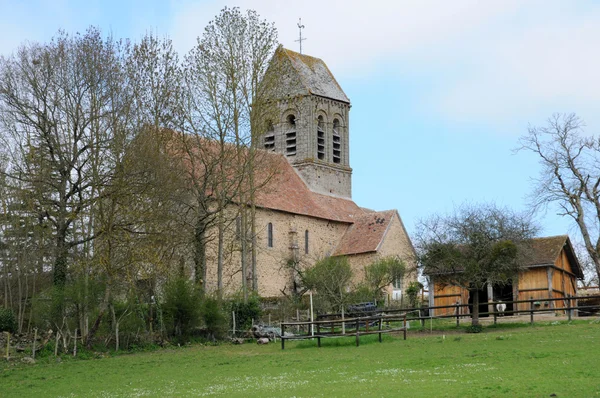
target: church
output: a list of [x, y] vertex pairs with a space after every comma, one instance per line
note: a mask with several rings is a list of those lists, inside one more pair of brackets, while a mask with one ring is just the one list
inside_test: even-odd
[[[258, 139], [257, 145], [277, 171], [257, 193], [255, 199], [255, 236], [256, 276], [246, 276], [248, 280], [255, 277], [259, 295], [263, 297], [276, 297], [293, 293], [297, 281], [293, 271], [286, 264], [293, 261], [307, 268], [326, 256], [346, 256], [358, 281], [364, 274], [364, 267], [379, 258], [392, 256], [404, 260], [408, 268], [414, 268], [415, 251], [397, 210], [375, 211], [361, 207], [352, 200], [352, 169], [350, 165], [350, 126], [349, 121], [350, 101], [324, 62], [320, 59], [278, 47], [270, 66], [275, 65], [277, 90], [275, 120], [269, 121], [267, 130]], [[240, 290], [239, 256], [232, 254], [225, 265], [223, 272], [224, 288], [227, 293]], [[207, 272], [205, 284], [208, 291], [217, 289], [217, 277], [213, 263], [216, 257], [216, 249], [209, 247], [207, 251]], [[416, 273], [407, 273], [406, 277], [389, 287], [389, 299], [400, 299], [405, 286], [416, 278]]]

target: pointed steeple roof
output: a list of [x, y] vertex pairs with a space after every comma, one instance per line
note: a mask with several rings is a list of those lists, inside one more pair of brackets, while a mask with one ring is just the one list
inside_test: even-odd
[[274, 59], [278, 61], [288, 61], [291, 66], [291, 72], [297, 76], [285, 76], [288, 84], [301, 87], [295, 87], [296, 90], [289, 90], [288, 93], [295, 91], [299, 94], [306, 94], [315, 95], [347, 103], [351, 102], [344, 92], [323, 60], [310, 56], [298, 53], [280, 46], [275, 52]]

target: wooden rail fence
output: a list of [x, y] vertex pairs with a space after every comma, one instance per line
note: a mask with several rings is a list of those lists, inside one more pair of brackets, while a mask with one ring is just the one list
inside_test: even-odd
[[[382, 313], [377, 315], [351, 318], [342, 318], [302, 322], [281, 322], [281, 348], [285, 350], [285, 340], [299, 340], [312, 339], [316, 338], [318, 347], [321, 347], [321, 338], [356, 337], [356, 346], [360, 346], [360, 336], [375, 334], [379, 334], [379, 342], [382, 342], [382, 334], [386, 333], [403, 332], [404, 341], [407, 336], [407, 328], [406, 313], [386, 314]], [[303, 326], [307, 326], [307, 330], [315, 330], [310, 326], [315, 326], [317, 331], [313, 334], [306, 334], [285, 336], [285, 328], [294, 328], [297, 330]], [[394, 322], [402, 322], [402, 327], [394, 327], [390, 325]], [[389, 327], [383, 328], [384, 323]]]

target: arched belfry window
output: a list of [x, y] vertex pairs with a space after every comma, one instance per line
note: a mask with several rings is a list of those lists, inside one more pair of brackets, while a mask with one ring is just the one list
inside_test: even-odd
[[267, 246], [269, 247], [273, 247], [273, 225], [272, 223], [268, 223], [267, 228]]
[[275, 132], [274, 127], [271, 121], [270, 121], [268, 122], [267, 123], [267, 129], [265, 133], [264, 140], [264, 148], [267, 150], [275, 150]]
[[287, 118], [286, 146], [286, 155], [291, 156], [296, 155], [296, 119], [294, 115], [289, 115]]
[[334, 119], [333, 123], [332, 140], [332, 150], [333, 148], [332, 157], [334, 163], [341, 163], [341, 138], [340, 123], [338, 119]]
[[318, 117], [317, 130], [317, 157], [320, 161], [325, 159], [325, 131], [323, 115]]
[[309, 252], [309, 231], [307, 230], [305, 230], [305, 245], [304, 250], [305, 248], [305, 254], [308, 254]]

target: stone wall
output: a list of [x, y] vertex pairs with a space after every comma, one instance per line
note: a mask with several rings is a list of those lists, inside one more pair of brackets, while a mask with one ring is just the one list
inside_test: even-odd
[[[276, 297], [285, 294], [291, 294], [293, 290], [293, 278], [294, 274], [287, 265], [288, 260], [296, 259], [300, 266], [305, 268], [313, 265], [319, 260], [331, 254], [346, 230], [349, 224], [330, 221], [265, 209], [257, 209], [256, 217], [257, 249], [257, 273], [259, 294], [264, 297]], [[241, 271], [240, 240], [236, 237], [235, 220], [227, 227], [226, 245], [223, 275], [224, 287], [227, 294], [235, 293], [241, 289], [242, 276]], [[208, 268], [206, 285], [209, 292], [217, 289], [217, 242], [214, 238], [217, 232], [211, 229], [210, 234], [213, 238], [209, 244], [207, 259]], [[267, 247], [267, 227], [268, 223], [273, 223], [273, 247]], [[305, 252], [305, 231], [308, 231], [308, 253]], [[250, 273], [251, 262], [248, 257], [248, 273]], [[251, 286], [251, 275], [248, 274], [248, 286]]]
[[[408, 268], [402, 284], [402, 290], [403, 294], [409, 283], [417, 280], [416, 266], [414, 249], [400, 218], [394, 214], [383, 241], [377, 251], [349, 256], [349, 260], [355, 275], [355, 283], [364, 278], [364, 267], [383, 257], [397, 256], [403, 260]], [[391, 284], [387, 290], [391, 297], [393, 287]]]

